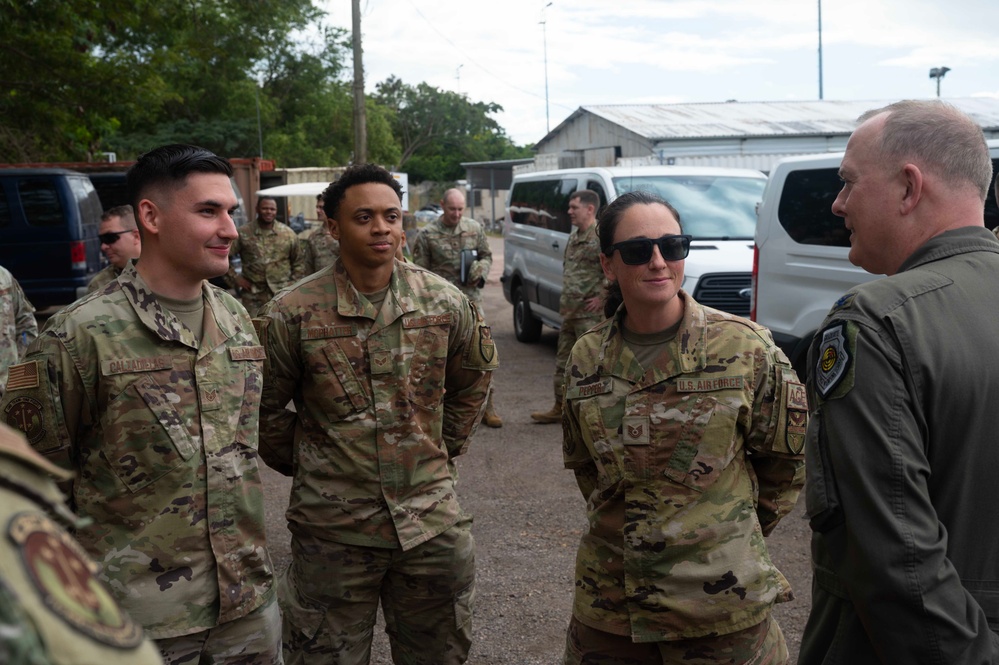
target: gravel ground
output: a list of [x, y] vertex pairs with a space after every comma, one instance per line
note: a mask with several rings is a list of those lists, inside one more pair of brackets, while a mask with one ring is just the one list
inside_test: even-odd
[[[473, 629], [473, 645], [469, 660], [470, 665], [552, 665], [560, 662], [571, 607], [576, 545], [585, 526], [584, 505], [571, 473], [562, 467], [560, 425], [535, 425], [528, 416], [532, 411], [546, 409], [552, 404], [552, 383], [557, 333], [546, 328], [540, 343], [528, 345], [517, 342], [513, 334], [511, 306], [505, 301], [498, 278], [502, 270], [502, 240], [493, 238], [494, 267], [485, 291], [485, 311], [499, 349], [501, 366], [494, 376], [497, 408], [505, 423], [501, 429], [479, 427], [468, 454], [458, 460], [459, 478], [458, 491], [464, 509], [473, 515], [477, 563], [477, 593]], [[795, 660], [810, 601], [809, 532], [800, 504], [768, 540], [772, 558], [792, 584], [797, 599], [777, 607], [776, 614]], [[266, 508], [271, 551], [279, 571], [288, 564], [289, 537], [283, 518], [290, 482], [267, 469], [264, 476], [268, 489]], [[376, 633], [371, 662], [378, 665], [391, 664], [387, 640], [380, 628]]]

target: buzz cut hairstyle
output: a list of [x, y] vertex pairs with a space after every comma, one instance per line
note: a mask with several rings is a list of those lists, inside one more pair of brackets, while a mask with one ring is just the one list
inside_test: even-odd
[[353, 165], [347, 168], [340, 177], [329, 185], [322, 195], [324, 202], [323, 206], [324, 212], [328, 218], [336, 220], [340, 204], [345, 196], [346, 190], [353, 186], [371, 183], [384, 184], [392, 188], [397, 195], [401, 206], [403, 190], [399, 183], [388, 170], [376, 164], [370, 164]]
[[116, 217], [120, 219], [125, 230], [135, 230], [137, 226], [132, 205], [126, 204], [110, 208], [101, 215], [101, 222], [106, 222]]
[[184, 144], [170, 144], [155, 148], [139, 156], [136, 162], [128, 171], [126, 177], [128, 193], [132, 203], [133, 209], [137, 210], [139, 203], [150, 189], [167, 186], [176, 189], [183, 186], [188, 176], [193, 173], [220, 174], [232, 178], [233, 170], [229, 161], [201, 147]]

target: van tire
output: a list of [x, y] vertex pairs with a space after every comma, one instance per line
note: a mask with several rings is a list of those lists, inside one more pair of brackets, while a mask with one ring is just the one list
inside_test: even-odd
[[525, 343], [533, 343], [539, 341], [542, 330], [542, 322], [532, 315], [530, 304], [525, 296], [523, 287], [519, 285], [514, 288], [513, 298], [514, 304], [513, 314], [515, 335], [518, 341]]

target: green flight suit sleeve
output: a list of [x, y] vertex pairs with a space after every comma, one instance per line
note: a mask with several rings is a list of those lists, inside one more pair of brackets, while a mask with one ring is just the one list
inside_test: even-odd
[[910, 371], [888, 336], [862, 322], [849, 322], [844, 339], [851, 366], [842, 372], [843, 379], [825, 389], [825, 399], [810, 392], [817, 402], [808, 436], [809, 471], [808, 510], [817, 543], [813, 543], [815, 578], [835, 578], [856, 609], [856, 613], [882, 662], [939, 664], [996, 662], [999, 657], [999, 638], [990, 629], [984, 612], [967, 591], [947, 554], [947, 533], [940, 525], [929, 487], [931, 468], [923, 443], [921, 404], [912, 397]]

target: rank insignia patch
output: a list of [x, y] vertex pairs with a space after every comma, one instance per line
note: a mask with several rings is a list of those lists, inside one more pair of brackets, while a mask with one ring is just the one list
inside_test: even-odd
[[819, 348], [817, 364], [815, 370], [815, 385], [819, 395], [824, 399], [828, 397], [848, 373], [853, 359], [847, 343], [847, 322], [841, 322], [823, 331]]

